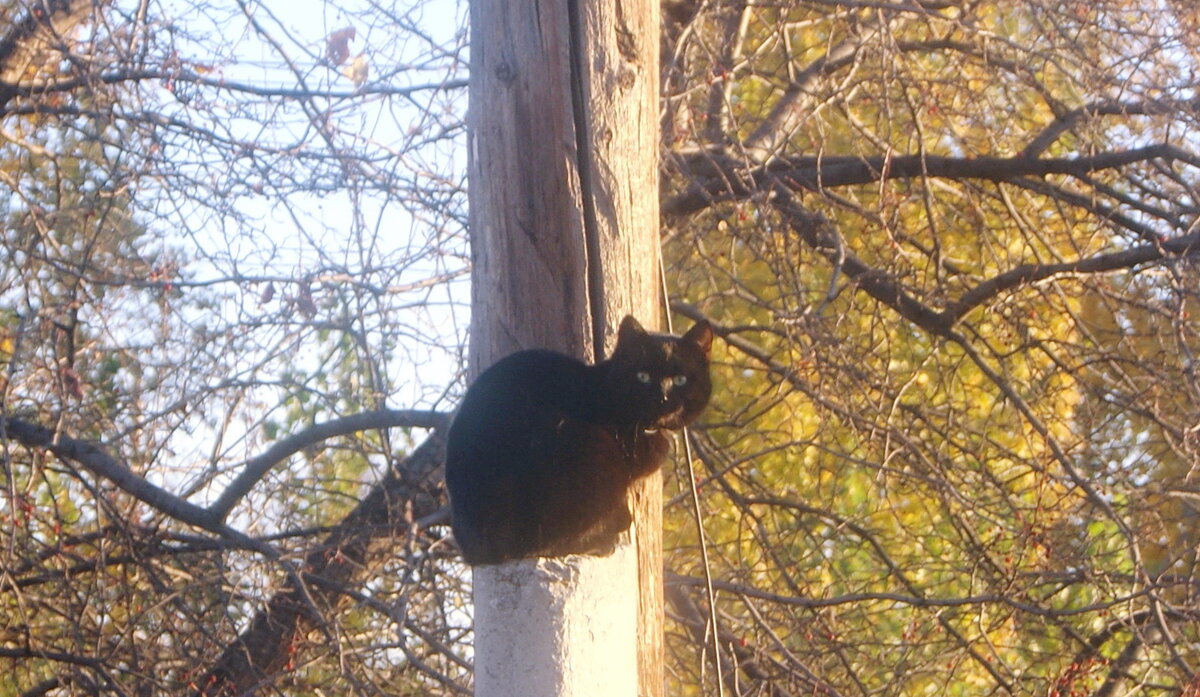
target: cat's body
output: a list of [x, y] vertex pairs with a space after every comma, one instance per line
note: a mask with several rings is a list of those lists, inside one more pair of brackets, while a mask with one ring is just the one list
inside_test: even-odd
[[646, 333], [631, 316], [622, 322], [615, 351], [609, 359], [593, 366], [549, 350], [528, 350], [509, 355], [485, 371], [471, 386], [450, 429], [447, 446], [446, 478], [452, 504], [454, 532], [467, 563], [478, 565], [536, 556], [560, 556], [573, 553], [608, 553], [631, 521], [625, 495], [631, 482], [658, 469], [670, 445], [661, 429], [680, 429], [702, 412], [709, 398], [708, 354], [712, 333], [707, 323], [698, 323], [683, 337]]

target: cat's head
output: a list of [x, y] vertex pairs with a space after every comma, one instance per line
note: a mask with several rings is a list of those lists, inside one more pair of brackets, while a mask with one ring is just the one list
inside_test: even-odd
[[626, 316], [620, 325], [617, 344], [609, 361], [610, 369], [608, 376], [615, 400], [623, 412], [621, 422], [636, 424], [645, 429], [665, 428], [678, 430], [694, 420], [705, 409], [710, 397], [709, 356], [713, 333], [710, 325], [704, 321], [698, 322], [682, 336], [646, 332], [633, 316]]

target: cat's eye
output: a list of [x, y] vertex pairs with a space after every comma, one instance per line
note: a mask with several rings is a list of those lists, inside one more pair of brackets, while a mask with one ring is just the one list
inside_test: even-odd
[[649, 373], [645, 371], [641, 371], [636, 374], [637, 380], [642, 383], [650, 383], [651, 377]]
[[687, 381], [687, 377], [684, 375], [678, 375], [673, 377], [672, 382], [674, 386], [679, 387], [684, 385]]

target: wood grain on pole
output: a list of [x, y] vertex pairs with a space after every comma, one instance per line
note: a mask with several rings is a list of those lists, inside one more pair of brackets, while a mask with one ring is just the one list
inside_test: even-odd
[[[632, 313], [647, 326], [661, 326], [662, 304], [658, 271], [658, 5], [652, 0], [475, 0], [471, 5], [470, 179], [473, 280], [471, 374], [516, 349], [549, 347], [592, 361], [611, 348], [622, 315]], [[638, 630], [640, 696], [662, 695], [661, 476], [655, 475], [639, 485], [633, 495], [640, 592]]]

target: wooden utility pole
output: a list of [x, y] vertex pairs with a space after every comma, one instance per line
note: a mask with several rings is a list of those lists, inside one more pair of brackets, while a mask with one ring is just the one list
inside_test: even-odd
[[[471, 364], [472, 375], [512, 351], [532, 347], [552, 348], [593, 362], [609, 353], [622, 315], [632, 313], [648, 327], [661, 325], [662, 304], [658, 271], [658, 3], [654, 0], [474, 0], [471, 5], [470, 162], [470, 223], [473, 266]], [[658, 697], [662, 694], [661, 477], [655, 474], [633, 492], [635, 522], [631, 546], [607, 558], [571, 557], [564, 560], [524, 561], [476, 569], [476, 696], [565, 694]]]

